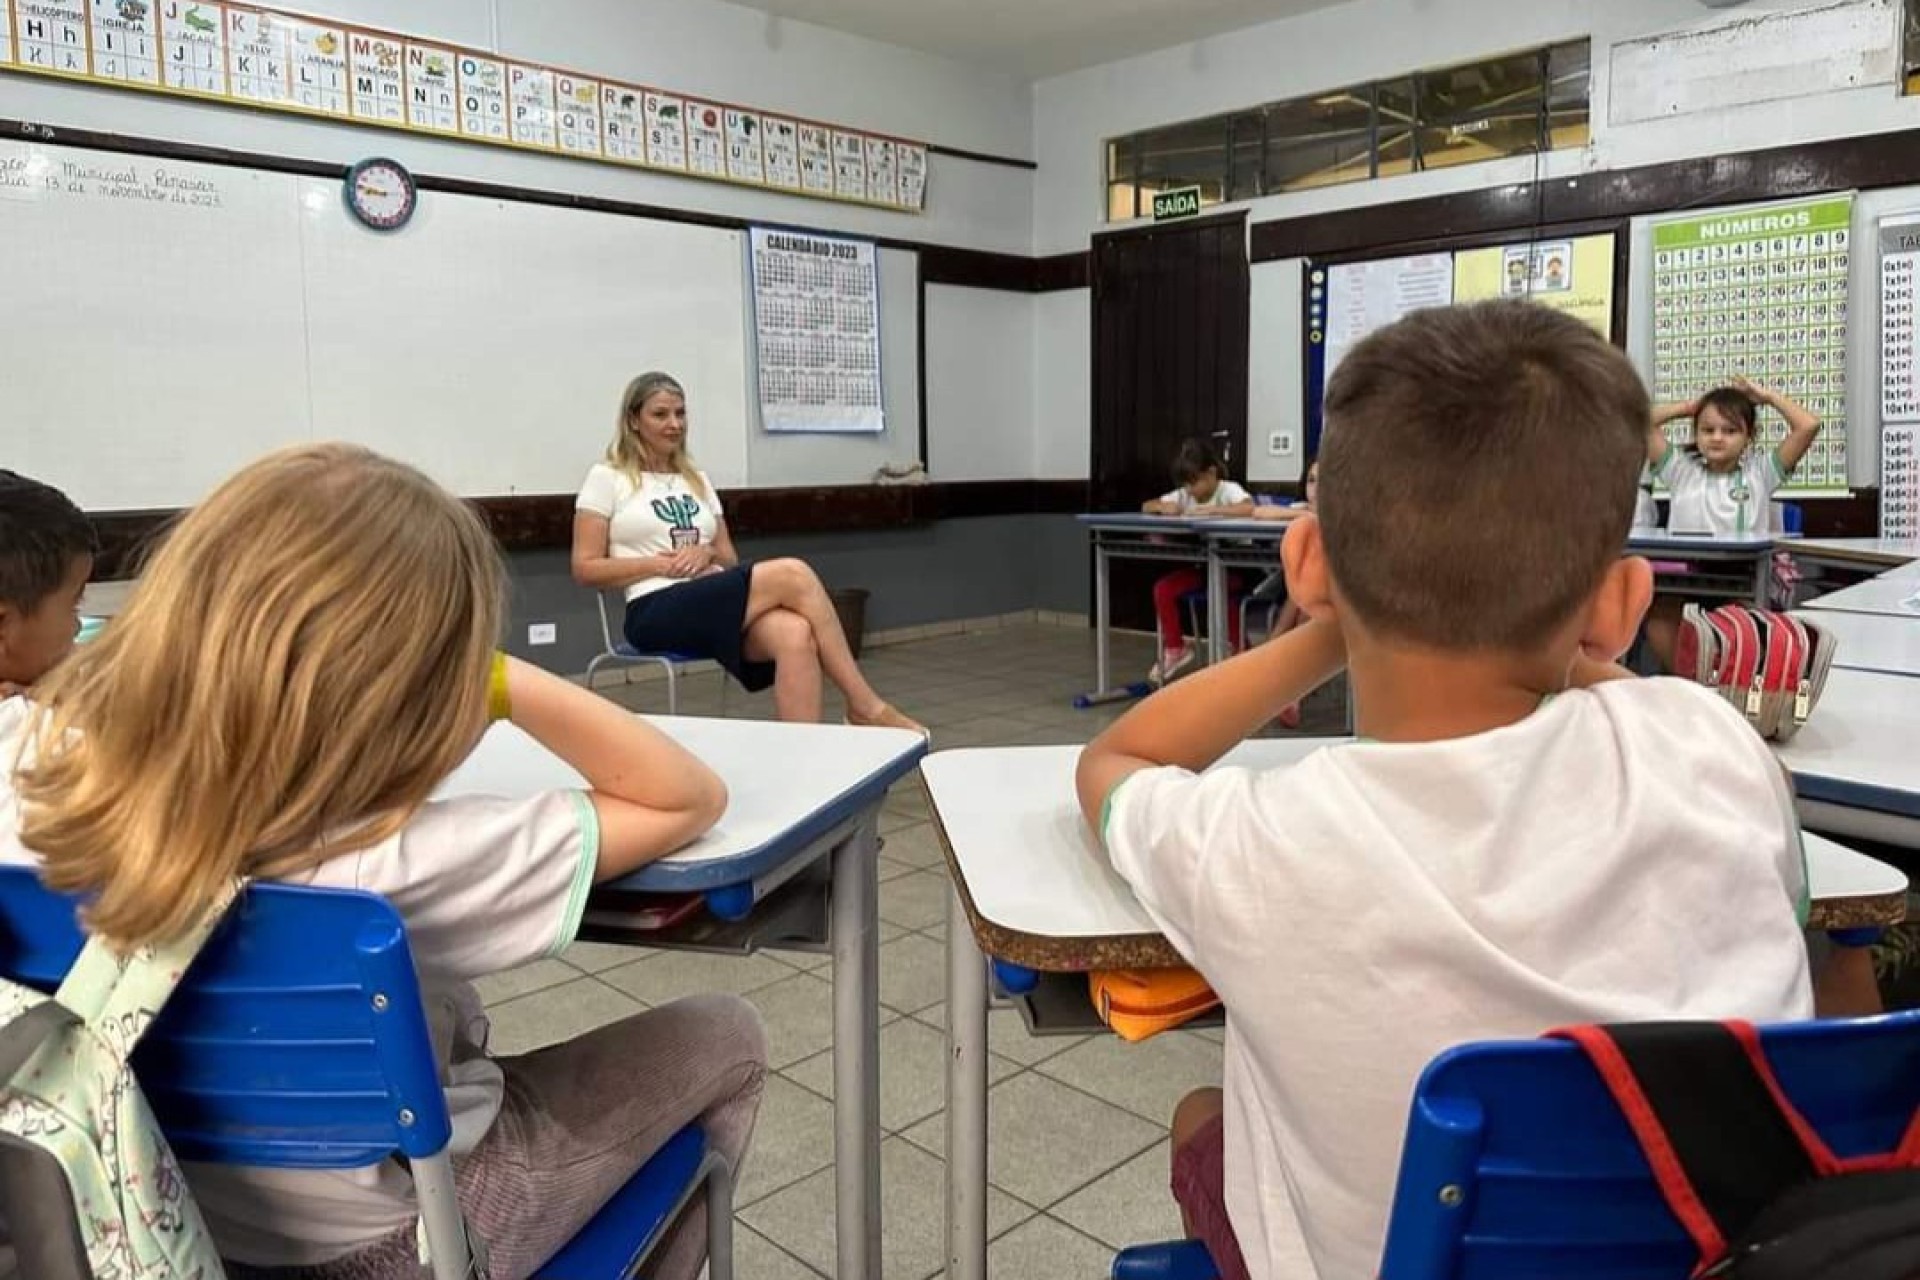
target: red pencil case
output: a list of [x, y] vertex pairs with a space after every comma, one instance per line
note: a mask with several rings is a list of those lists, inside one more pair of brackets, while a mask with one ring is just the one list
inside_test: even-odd
[[1709, 611], [1692, 604], [1685, 606], [1675, 651], [1675, 672], [1721, 693], [1766, 738], [1785, 743], [1810, 717], [1824, 688], [1836, 645], [1833, 635], [1812, 621], [1789, 614], [1733, 603]]

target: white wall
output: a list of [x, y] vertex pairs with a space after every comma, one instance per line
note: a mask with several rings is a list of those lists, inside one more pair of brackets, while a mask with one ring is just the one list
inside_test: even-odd
[[[1594, 49], [1593, 141], [1585, 151], [1548, 156], [1547, 173], [1563, 175], [1920, 126], [1920, 99], [1902, 98], [1887, 84], [1812, 97], [1795, 98], [1623, 127], [1609, 127], [1609, 54], [1614, 44], [1657, 34], [1724, 23], [1760, 12], [1809, 8], [1811, 0], [1757, 0], [1734, 13], [1713, 12], [1692, 0], [1355, 0], [1332, 8], [1042, 81], [1035, 86], [1035, 248], [1044, 255], [1083, 247], [1089, 234], [1103, 227], [1103, 141], [1132, 131], [1511, 50], [1588, 36]], [[1252, 201], [1253, 219], [1264, 220], [1528, 180], [1535, 170], [1531, 157], [1327, 188]]]
[[[1104, 142], [1138, 130], [1522, 48], [1587, 37], [1593, 48], [1592, 142], [1582, 151], [1552, 153], [1539, 162], [1543, 175], [1571, 180], [1589, 172], [1920, 126], [1920, 98], [1902, 98], [1890, 83], [1617, 127], [1609, 126], [1611, 49], [1625, 40], [1720, 24], [1757, 13], [1810, 8], [1814, 0], [1757, 0], [1732, 13], [1711, 11], [1693, 0], [1353, 0], [1334, 7], [1042, 81], [1034, 87], [1034, 252], [1044, 255], [1085, 249], [1092, 235], [1112, 227], [1104, 221]], [[1291, 480], [1300, 473], [1302, 455], [1271, 456], [1265, 436], [1276, 430], [1300, 431], [1299, 268], [1277, 262], [1254, 268], [1248, 469], [1253, 480]], [[1534, 180], [1536, 159], [1524, 158], [1331, 187], [1248, 202], [1250, 221], [1264, 221]], [[1069, 405], [1062, 381], [1090, 371], [1070, 368], [1078, 314], [1043, 302], [1036, 329], [1039, 406]], [[1070, 423], [1036, 416], [1036, 430], [1048, 435], [1072, 430]], [[1065, 453], [1042, 444], [1041, 453], [1061, 465]], [[1087, 452], [1082, 448], [1074, 475], [1086, 475]]]
[[[928, 471], [932, 481], [1024, 479], [1034, 476], [1035, 312], [1033, 295], [931, 284], [926, 292]], [[1085, 473], [1084, 448], [1079, 475]]]
[[[1030, 96], [1010, 78], [938, 58], [711, 0], [314, 0], [311, 9], [328, 16], [672, 89], [994, 155], [1025, 157], [1031, 148]], [[1030, 171], [930, 156], [927, 213], [915, 216], [562, 158], [8, 74], [0, 77], [0, 116], [341, 163], [386, 153], [420, 172], [578, 193], [856, 233], [1025, 253], [1031, 244]]]
[[1042, 479], [1074, 479], [1087, 477], [1090, 457], [1091, 383], [1091, 290], [1081, 289], [1037, 295], [1034, 321], [1035, 339], [1034, 390], [1032, 417], [1034, 427], [1033, 476]]

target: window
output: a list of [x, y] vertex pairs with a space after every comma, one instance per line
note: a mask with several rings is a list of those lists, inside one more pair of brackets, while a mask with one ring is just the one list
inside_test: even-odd
[[[1111, 141], [1107, 149], [1107, 218], [1117, 222], [1149, 214], [1153, 192], [1197, 184], [1204, 205], [1585, 145], [1589, 137], [1590, 43], [1583, 40], [1502, 55], [1471, 64], [1428, 70], [1200, 120], [1158, 128]], [[1910, 10], [1920, 9], [1920, 0], [1905, 0]]]

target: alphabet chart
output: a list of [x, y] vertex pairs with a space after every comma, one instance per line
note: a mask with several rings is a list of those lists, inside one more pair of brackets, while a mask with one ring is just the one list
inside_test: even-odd
[[759, 112], [446, 44], [422, 41], [363, 26], [221, 0], [0, 0], [0, 70], [65, 78], [123, 89], [182, 96], [526, 149], [916, 213], [924, 210], [928, 151], [924, 144]]
[[751, 232], [753, 298], [762, 425], [769, 432], [877, 433], [884, 430], [880, 353], [877, 262], [873, 243], [755, 228]]
[[[1852, 195], [1769, 204], [1662, 221], [1653, 226], [1654, 398], [1661, 402], [1686, 402], [1742, 376], [1782, 392], [1824, 420], [1824, 428], [1782, 494], [1841, 493], [1847, 489], [1847, 351], [1852, 201]], [[1762, 410], [1758, 447], [1774, 449], [1785, 436], [1785, 423], [1777, 414]], [[1683, 418], [1668, 430], [1676, 446], [1687, 444], [1692, 426]]]

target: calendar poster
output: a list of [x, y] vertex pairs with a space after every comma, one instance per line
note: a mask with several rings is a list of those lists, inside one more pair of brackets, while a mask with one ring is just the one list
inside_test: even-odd
[[[1658, 222], [1653, 226], [1654, 398], [1662, 402], [1688, 401], [1741, 375], [1777, 389], [1818, 415], [1826, 425], [1782, 494], [1832, 493], [1846, 490], [1848, 298], [1852, 199], [1851, 195], [1762, 205]], [[1774, 412], [1762, 410], [1760, 447], [1776, 448], [1785, 434], [1785, 422]], [[1669, 429], [1676, 444], [1685, 444], [1690, 425], [1683, 419]]]
[[756, 228], [751, 233], [753, 299], [762, 425], [769, 432], [877, 433], [884, 430], [876, 251], [871, 242]]

